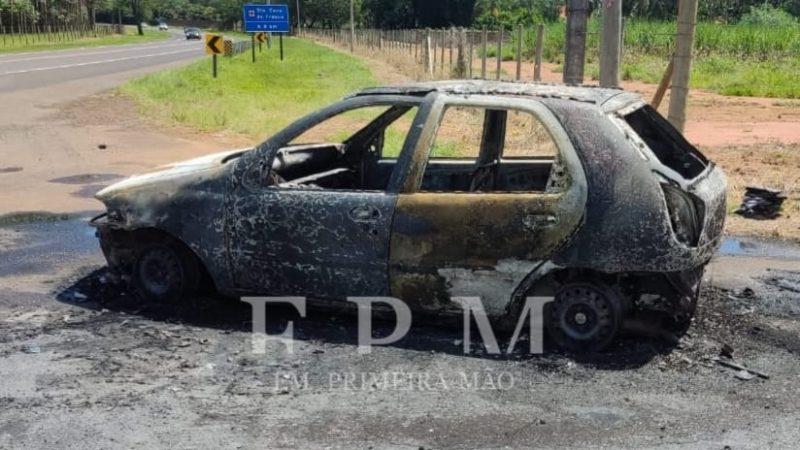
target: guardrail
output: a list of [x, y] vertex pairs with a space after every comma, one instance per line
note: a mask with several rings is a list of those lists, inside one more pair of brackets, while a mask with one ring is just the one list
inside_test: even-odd
[[224, 56], [228, 56], [228, 57], [243, 53], [250, 50], [252, 45], [251, 41], [247, 41], [243, 40], [239, 41], [235, 41], [231, 39], [224, 39]]

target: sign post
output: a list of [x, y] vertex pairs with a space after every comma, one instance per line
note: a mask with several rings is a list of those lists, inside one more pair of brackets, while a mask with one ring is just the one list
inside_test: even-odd
[[[284, 4], [280, 5], [246, 4], [243, 7], [243, 16], [245, 32], [250, 33], [256, 33], [259, 35], [263, 33], [279, 33], [279, 39], [281, 60], [283, 60], [283, 34], [291, 31], [288, 6]], [[253, 36], [253, 44], [256, 38], [259, 42], [263, 42], [260, 37], [255, 34]], [[255, 62], [255, 50], [253, 47], [253, 59]]]
[[260, 52], [262, 52], [262, 43], [266, 41], [267, 41], [267, 33], [263, 32], [258, 32], [260, 33], [255, 33], [255, 40], [258, 41], [259, 51]]
[[205, 53], [212, 56], [212, 74], [215, 79], [217, 76], [217, 55], [223, 53], [224, 49], [223, 44], [223, 38], [221, 35], [209, 34], [205, 34]]

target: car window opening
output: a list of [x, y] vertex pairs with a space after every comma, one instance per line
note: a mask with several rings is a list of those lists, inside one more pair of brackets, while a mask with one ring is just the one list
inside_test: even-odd
[[553, 192], [564, 188], [568, 183], [567, 173], [560, 161], [557, 145], [541, 121], [531, 113], [523, 111], [465, 106], [453, 106], [446, 109], [437, 132], [423, 177], [421, 190], [431, 192]]
[[290, 188], [302, 187], [316, 189], [380, 191], [386, 190], [400, 152], [418, 109], [416, 106], [397, 105], [393, 106], [372, 106], [350, 110], [332, 117], [308, 129], [278, 152], [273, 162], [270, 183], [279, 187]]
[[623, 117], [628, 124], [646, 144], [660, 162], [687, 179], [693, 179], [702, 173], [708, 165], [708, 160], [677, 131], [674, 127], [648, 104]]

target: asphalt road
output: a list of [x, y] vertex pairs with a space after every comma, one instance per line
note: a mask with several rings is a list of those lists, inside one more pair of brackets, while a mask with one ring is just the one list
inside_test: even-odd
[[158, 67], [168, 63], [191, 60], [203, 57], [203, 43], [199, 41], [188, 41], [181, 35], [176, 34], [168, 40], [136, 44], [53, 51], [22, 53], [0, 55], [0, 92], [10, 92], [42, 87], [61, 83], [150, 67]]

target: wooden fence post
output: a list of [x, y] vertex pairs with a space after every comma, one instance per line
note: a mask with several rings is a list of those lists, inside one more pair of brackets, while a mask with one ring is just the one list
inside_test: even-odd
[[448, 37], [449, 55], [449, 68], [452, 73], [453, 67], [453, 57], [454, 37], [455, 33], [453, 32], [455, 31], [452, 27], [447, 33]]
[[667, 67], [662, 77], [650, 105], [655, 109], [658, 109], [663, 99], [671, 81], [674, 68], [674, 57], [675, 56], [671, 57]]
[[466, 33], [462, 28], [458, 33], [457, 50], [457, 55], [455, 71], [454, 76], [456, 78], [464, 78], [467, 72], [466, 63], [465, 47]]
[[434, 74], [435, 55], [432, 50], [432, 40], [431, 31], [429, 28], [426, 33], [425, 40], [424, 55], [425, 59], [426, 71], [429, 75], [429, 76], [433, 78]]
[[446, 38], [446, 32], [443, 28], [440, 32], [441, 37], [440, 40], [441, 45], [440, 60], [440, 73], [444, 74], [445, 72], [444, 65], [445, 67], [445, 60]]
[[524, 30], [522, 25], [519, 25], [518, 30], [517, 37], [518, 39], [516, 51], [516, 79], [518, 82], [521, 78], [522, 53], [522, 48], [523, 36]]
[[487, 60], [488, 42], [487, 44], [488, 38], [488, 32], [485, 26], [482, 30], [482, 52], [481, 75], [481, 79], [486, 79], [487, 71]]
[[504, 29], [501, 25], [498, 38], [496, 52], [497, 50], [496, 76], [496, 80], [501, 80], [502, 60], [502, 47], [504, 36]]
[[471, 31], [465, 31], [466, 35], [466, 39], [468, 40], [468, 57], [467, 55], [468, 78], [473, 79], [473, 59], [474, 53], [472, 33]]
[[534, 82], [541, 82], [542, 57], [543, 47], [544, 27], [543, 23], [537, 26], [537, 32], [535, 46], [534, 74]]

